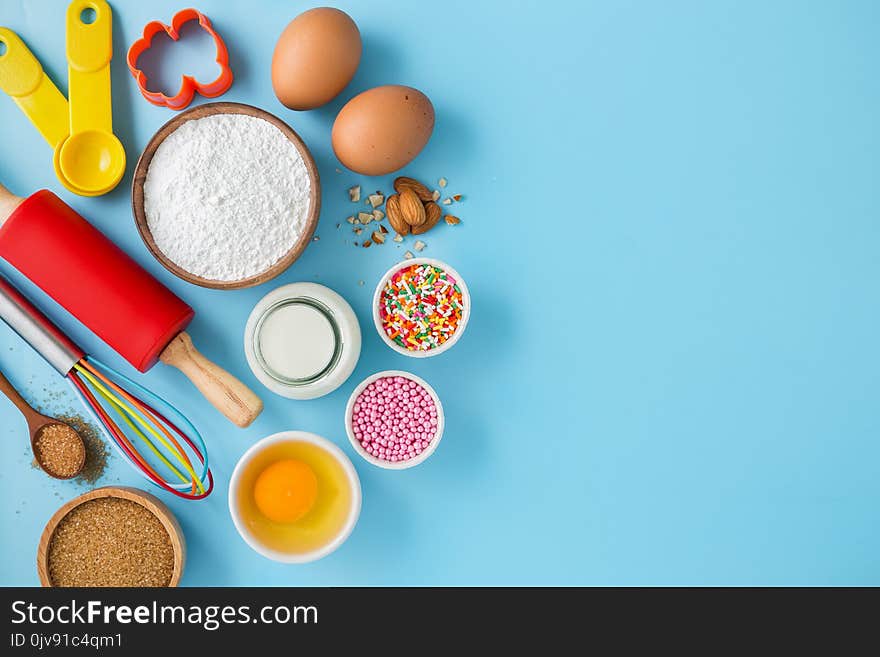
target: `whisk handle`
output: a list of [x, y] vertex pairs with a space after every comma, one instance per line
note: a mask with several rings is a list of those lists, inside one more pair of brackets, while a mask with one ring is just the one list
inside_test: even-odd
[[64, 376], [85, 356], [84, 352], [73, 342], [4, 277], [0, 275], [0, 317], [24, 340], [34, 349], [55, 369]]
[[262, 411], [263, 404], [259, 397], [238, 379], [208, 359], [197, 350], [187, 332], [181, 332], [169, 344], [160, 355], [161, 361], [178, 369], [191, 381], [212, 405], [237, 426], [248, 427]]

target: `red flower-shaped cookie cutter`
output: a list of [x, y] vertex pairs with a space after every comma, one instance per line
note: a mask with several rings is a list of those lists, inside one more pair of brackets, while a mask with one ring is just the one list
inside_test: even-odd
[[[127, 60], [129, 69], [135, 79], [144, 98], [154, 105], [165, 106], [175, 110], [180, 110], [188, 106], [197, 92], [207, 98], [217, 97], [229, 89], [233, 81], [233, 75], [228, 62], [228, 54], [225, 44], [219, 35], [213, 30], [210, 20], [206, 16], [194, 9], [190, 8], [178, 12], [173, 16], [170, 27], [158, 21], [149, 22], [143, 29], [143, 37], [134, 42], [128, 51]], [[201, 27], [213, 38], [216, 48], [216, 62], [220, 68], [218, 79], [206, 84], [199, 83], [193, 76], [186, 75], [182, 76], [182, 85], [176, 96], [169, 97], [160, 92], [152, 92], [147, 89], [147, 76], [137, 65], [139, 57], [150, 48], [153, 37], [163, 30], [174, 41], [179, 40], [181, 27], [186, 23], [197, 19]]]

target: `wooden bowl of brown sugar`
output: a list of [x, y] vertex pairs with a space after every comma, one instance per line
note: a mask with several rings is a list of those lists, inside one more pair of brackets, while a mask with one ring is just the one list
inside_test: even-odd
[[140, 490], [127, 487], [103, 487], [88, 492], [64, 504], [49, 520], [42, 534], [37, 551], [37, 570], [42, 587], [173, 587], [179, 584], [185, 561], [185, 543], [181, 528], [171, 511], [156, 497]]

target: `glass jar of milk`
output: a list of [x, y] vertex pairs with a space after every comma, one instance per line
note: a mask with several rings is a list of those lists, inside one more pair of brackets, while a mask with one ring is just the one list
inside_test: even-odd
[[275, 289], [260, 300], [251, 313], [246, 326], [244, 343], [246, 356], [251, 369], [260, 382], [277, 394], [294, 399], [311, 399], [328, 394], [344, 383], [354, 369], [360, 355], [361, 343], [360, 328], [353, 310], [343, 297], [327, 287], [314, 283], [293, 283]]

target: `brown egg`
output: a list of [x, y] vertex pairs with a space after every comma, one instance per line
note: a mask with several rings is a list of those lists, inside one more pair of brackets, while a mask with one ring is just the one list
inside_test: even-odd
[[272, 66], [272, 83], [276, 96], [287, 107], [297, 110], [314, 109], [327, 103], [339, 94], [354, 76], [360, 61], [362, 46], [359, 30], [353, 20], [345, 12], [332, 8], [323, 7], [305, 11], [288, 24], [279, 38], [273, 55]]
[[389, 85], [370, 89], [354, 97], [339, 112], [332, 129], [332, 145], [336, 155], [343, 165], [355, 172], [373, 176], [387, 174], [402, 168], [414, 159], [428, 142], [434, 127], [434, 110], [430, 100], [422, 93], [414, 88], [396, 85]]

